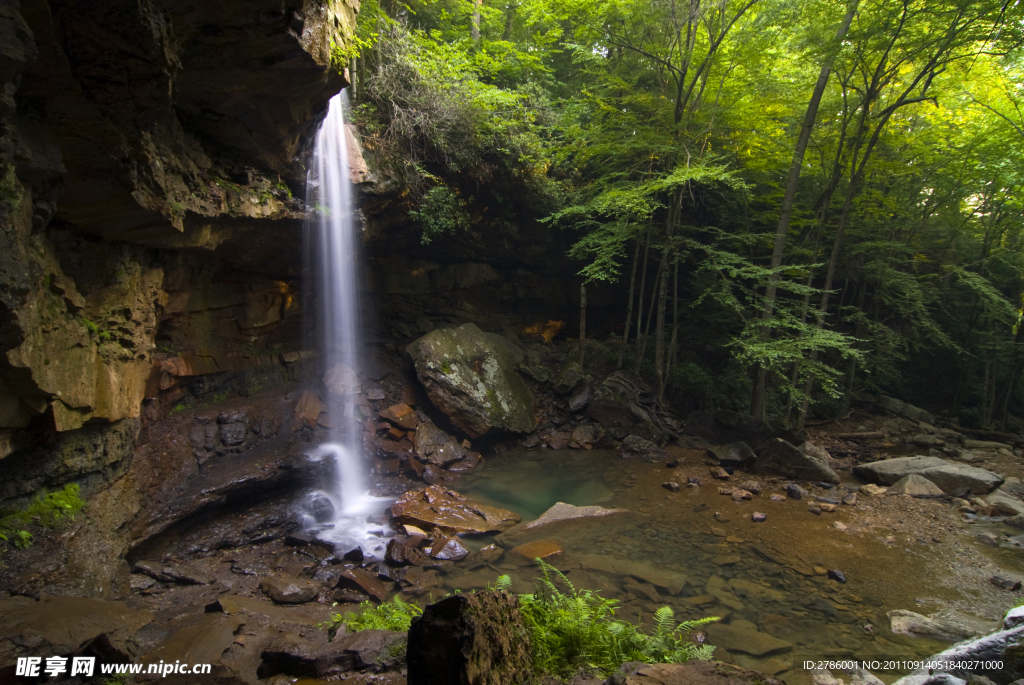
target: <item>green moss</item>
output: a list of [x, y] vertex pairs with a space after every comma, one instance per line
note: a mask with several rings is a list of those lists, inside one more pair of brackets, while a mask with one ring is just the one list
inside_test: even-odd
[[16, 169], [14, 164], [8, 164], [4, 167], [4, 171], [0, 179], [0, 203], [15, 207], [19, 205], [23, 195], [23, 188], [16, 174]]
[[32, 542], [32, 535], [24, 528], [33, 523], [49, 528], [73, 519], [75, 514], [84, 507], [85, 502], [80, 496], [79, 484], [67, 484], [63, 490], [50, 493], [38, 498], [23, 510], [6, 510], [0, 516], [0, 538], [18, 548], [28, 547]]
[[102, 343], [111, 341], [113, 337], [110, 331], [90, 320], [83, 317], [80, 320], [92, 336]]
[[451, 364], [450, 360], [446, 359], [441, 362], [440, 368], [445, 375], [451, 375], [453, 371], [453, 368]]

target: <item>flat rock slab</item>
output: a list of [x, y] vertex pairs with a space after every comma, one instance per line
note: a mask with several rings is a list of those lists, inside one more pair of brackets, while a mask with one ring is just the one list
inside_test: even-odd
[[676, 571], [660, 569], [638, 560], [629, 560], [594, 554], [585, 554], [574, 557], [586, 568], [622, 576], [630, 576], [642, 581], [647, 582], [674, 595], [678, 594], [686, 585], [687, 575]]
[[405, 493], [393, 504], [391, 509], [393, 518], [403, 524], [410, 524], [425, 530], [437, 527], [448, 533], [483, 533], [504, 531], [520, 521], [521, 517], [514, 512], [477, 503], [454, 491], [438, 486], [430, 486], [424, 489]]
[[731, 625], [713, 624], [707, 626], [708, 642], [731, 652], [741, 652], [755, 656], [762, 656], [773, 653], [787, 651], [793, 648], [793, 644], [764, 633], [743, 626], [739, 627]]
[[691, 661], [686, 663], [642, 665], [633, 673], [627, 676], [623, 681], [624, 685], [783, 685], [783, 681], [765, 675], [764, 673], [720, 662]]
[[627, 510], [618, 508], [610, 509], [595, 505], [591, 506], [576, 506], [562, 502], [558, 502], [546, 511], [537, 519], [525, 524], [525, 529], [532, 529], [561, 521], [586, 518], [593, 518], [626, 512]]
[[123, 603], [72, 597], [61, 597], [43, 594], [38, 601], [22, 596], [0, 599], [0, 664], [12, 664], [18, 656], [47, 656], [77, 653], [90, 642], [104, 634], [116, 650], [129, 654], [128, 644], [137, 631], [155, 619], [150, 612], [129, 609]]
[[552, 539], [550, 540], [539, 540], [522, 544], [510, 550], [509, 555], [521, 562], [533, 563], [535, 559], [539, 558], [543, 560], [562, 553], [564, 549], [560, 541]]
[[377, 672], [397, 667], [404, 657], [406, 640], [405, 633], [371, 629], [348, 634], [324, 645], [295, 639], [283, 638], [273, 643], [261, 654], [263, 661], [258, 674], [262, 678], [268, 678], [279, 673], [318, 679], [329, 679], [347, 672], [369, 670]]
[[859, 465], [854, 468], [854, 473], [860, 476], [884, 485], [893, 485], [906, 476], [915, 474], [923, 476], [947, 493], [951, 493], [967, 488], [973, 494], [987, 494], [1004, 482], [1002, 477], [989, 471], [975, 467], [949, 462], [937, 457], [915, 456], [897, 458]]
[[311, 601], [317, 597], [319, 587], [305, 581], [286, 576], [270, 576], [262, 579], [260, 583], [261, 588], [273, 601], [285, 604], [299, 604]]
[[244, 615], [204, 614], [197, 623], [185, 627], [171, 635], [144, 656], [141, 660], [144, 664], [155, 663], [161, 661], [172, 663], [179, 660], [185, 663], [212, 663], [218, 661], [223, 653], [233, 644], [236, 631], [248, 621]]
[[[230, 615], [243, 613], [268, 617], [278, 622], [286, 622], [304, 625], [317, 625], [325, 620], [327, 615], [327, 608], [322, 605], [313, 605], [313, 607], [283, 607], [261, 599], [236, 595], [223, 595], [214, 604], [207, 607], [207, 611], [214, 610]], [[321, 611], [315, 610], [322, 607]]]

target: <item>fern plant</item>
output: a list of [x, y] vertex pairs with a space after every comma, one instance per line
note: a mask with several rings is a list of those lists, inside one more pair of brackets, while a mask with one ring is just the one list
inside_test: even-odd
[[[674, 663], [695, 659], [710, 659], [714, 648], [708, 645], [699, 646], [688, 640], [689, 632], [718, 619], [714, 617], [676, 624], [670, 607], [663, 607], [654, 614], [654, 631], [649, 636], [635, 625], [614, 619], [617, 601], [601, 597], [597, 592], [576, 589], [561, 572], [537, 558], [543, 577], [537, 579], [538, 589], [535, 594], [520, 595], [520, 609], [531, 635], [535, 669], [561, 677], [570, 677], [582, 669], [595, 669], [607, 677], [624, 662], [633, 661]], [[567, 593], [560, 591], [554, 580], [560, 580], [568, 589]], [[503, 583], [500, 577], [497, 586]]]
[[344, 625], [349, 632], [356, 632], [369, 629], [388, 630], [398, 632], [408, 631], [413, 617], [422, 614], [422, 609], [416, 605], [404, 602], [396, 595], [392, 600], [375, 606], [369, 601], [362, 602], [357, 611], [340, 614], [333, 614], [327, 625], [332, 640], [340, 625]]

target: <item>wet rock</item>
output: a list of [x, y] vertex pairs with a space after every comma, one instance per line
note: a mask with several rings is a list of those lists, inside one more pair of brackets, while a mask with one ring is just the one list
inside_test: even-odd
[[544, 439], [546, 444], [551, 448], [555, 450], [565, 449], [569, 446], [572, 439], [572, 433], [565, 431], [557, 431], [547, 435]]
[[572, 395], [569, 401], [569, 407], [570, 411], [577, 413], [586, 409], [590, 402], [592, 392], [590, 386], [584, 386], [584, 387]]
[[787, 497], [783, 495], [779, 494], [774, 494], [774, 493], [770, 495], [770, 499], [773, 501], [786, 501]]
[[138, 574], [131, 574], [129, 580], [129, 585], [132, 590], [141, 591], [147, 590], [155, 585], [156, 581], [152, 578], [146, 575]]
[[919, 497], [942, 496], [944, 493], [939, 487], [924, 477], [917, 474], [911, 474], [904, 477], [898, 481], [887, 490], [889, 494], [907, 495], [914, 497]]
[[839, 483], [839, 477], [831, 467], [826, 460], [803, 453], [790, 443], [780, 438], [773, 438], [768, 440], [758, 452], [758, 458], [752, 469], [755, 473], [774, 474], [786, 477], [831, 483]]
[[947, 641], [957, 641], [975, 636], [976, 632], [964, 626], [948, 620], [934, 619], [913, 612], [902, 610], [894, 610], [887, 613], [890, 623], [890, 628], [893, 633], [915, 637], [924, 637]]
[[858, 496], [856, 492], [852, 492], [843, 496], [842, 501], [843, 504], [849, 506], [854, 506], [857, 504]]
[[422, 556], [417, 549], [406, 541], [395, 538], [389, 541], [385, 553], [385, 561], [394, 566], [403, 566], [414, 565], [418, 563]]
[[787, 495], [792, 499], [799, 500], [808, 496], [808, 492], [798, 485], [794, 483], [790, 483], [786, 485]]
[[744, 500], [748, 500], [752, 499], [753, 495], [752, 493], [744, 489], [740, 488], [732, 491], [731, 495], [732, 499], [737, 501]]
[[808, 507], [808, 511], [813, 514], [817, 515], [821, 515], [822, 511], [821, 507], [816, 505], [811, 505], [813, 506]]
[[323, 406], [318, 396], [307, 390], [302, 393], [295, 409], [295, 416], [305, 421], [311, 428], [315, 426], [320, 415], [323, 410]]
[[78, 654], [96, 640], [104, 636], [112, 651], [124, 655], [126, 660], [137, 652], [134, 637], [137, 631], [155, 619], [150, 612], [128, 609], [123, 603], [73, 597], [42, 594], [39, 601], [23, 596], [0, 598], [0, 663], [10, 665], [20, 656], [44, 657], [58, 655]]
[[999, 538], [995, 535], [991, 533], [981, 533], [977, 535], [977, 539], [983, 543], [990, 546], [995, 547], [999, 547], [1000, 543]]
[[451, 685], [455, 683], [486, 683], [490, 685], [516, 685], [528, 681], [533, 670], [529, 636], [519, 613], [517, 596], [495, 591], [470, 594], [459, 594], [426, 607], [422, 615], [414, 620], [409, 631], [407, 662], [409, 685]]
[[687, 484], [694, 487], [699, 487], [702, 485], [702, 481], [696, 477], [687, 477]]
[[753, 670], [730, 664], [719, 662], [707, 662], [695, 660], [683, 663], [663, 664], [627, 664], [605, 682], [609, 685], [738, 685], [784, 685], [782, 681], [765, 674], [765, 670], [771, 667], [770, 663], [778, 660], [769, 659], [758, 663], [758, 670]]
[[863, 494], [870, 496], [883, 496], [888, 493], [888, 489], [874, 484], [868, 484], [866, 485], [860, 486], [859, 491]]
[[262, 663], [258, 673], [260, 678], [268, 678], [279, 673], [321, 680], [332, 680], [342, 674], [357, 671], [370, 671], [377, 672], [394, 668], [401, 663], [405, 650], [406, 637], [404, 633], [370, 629], [344, 635], [331, 642], [319, 644], [295, 638], [283, 638], [274, 642], [261, 653]]
[[845, 574], [842, 570], [832, 569], [827, 571], [827, 577], [833, 580], [835, 580], [841, 583], [845, 583], [847, 582]]
[[588, 423], [584, 423], [573, 430], [570, 441], [570, 445], [575, 446], [590, 446], [598, 442], [601, 437], [601, 430], [595, 425]]
[[207, 585], [213, 583], [215, 578], [213, 574], [195, 564], [189, 562], [185, 562], [169, 566], [164, 566], [162, 570], [162, 574], [174, 582], [197, 585]]
[[417, 429], [419, 422], [416, 412], [408, 405], [404, 403], [400, 403], [391, 406], [379, 413], [380, 418], [406, 430], [413, 430]]
[[432, 464], [427, 464], [423, 466], [421, 477], [424, 481], [430, 485], [435, 485], [438, 483], [443, 481], [443, 476], [440, 468]]
[[710, 467], [710, 473], [712, 477], [717, 479], [724, 480], [728, 480], [730, 477], [729, 473], [722, 467]]
[[561, 541], [550, 539], [530, 542], [513, 548], [508, 553], [510, 557], [515, 558], [521, 562], [531, 563], [538, 558], [546, 560], [553, 556], [563, 553], [564, 550]]
[[346, 396], [360, 393], [361, 387], [357, 373], [350, 367], [343, 363], [338, 363], [327, 370], [323, 378], [323, 382], [330, 393], [339, 396]]
[[849, 528], [848, 527], [847, 525], [839, 521], [835, 521], [834, 523], [833, 521], [833, 527], [841, 531], [845, 531]]
[[[145, 665], [161, 662], [170, 663], [177, 661], [188, 663], [213, 663], [216, 670], [217, 665], [225, 651], [231, 647], [236, 638], [235, 633], [249, 621], [244, 614], [228, 615], [217, 613], [207, 613], [202, 616], [197, 623], [185, 626], [165, 639], [153, 649], [146, 653], [140, 660]], [[187, 683], [195, 681], [186, 678], [176, 679], [173, 675], [167, 682]]]
[[997, 450], [1002, 449], [1011, 450], [1012, 446], [1008, 444], [1004, 443], [989, 441], [984, 441], [967, 439], [963, 441], [964, 447], [969, 450], [974, 449], [993, 449]]
[[586, 381], [586, 374], [580, 365], [575, 361], [571, 361], [565, 364], [557, 376], [552, 382], [552, 390], [560, 395], [567, 395]]
[[756, 459], [754, 452], [744, 441], [737, 441], [726, 445], [712, 447], [709, 450], [719, 462], [725, 463], [734, 468], [748, 468]]
[[309, 602], [316, 598], [319, 588], [313, 584], [288, 576], [265, 577], [260, 581], [260, 586], [264, 593], [276, 602], [288, 604], [297, 604]]
[[662, 487], [667, 489], [673, 492], [678, 492], [680, 489], [680, 485], [673, 481], [671, 481], [662, 483]]
[[636, 435], [629, 435], [624, 439], [620, 453], [621, 457], [627, 459], [645, 459], [651, 461], [664, 460], [668, 458], [668, 454], [656, 444], [650, 441]]
[[892, 485], [904, 477], [913, 474], [924, 476], [948, 494], [967, 488], [972, 494], [987, 494], [1004, 482], [1002, 477], [986, 470], [961, 464], [957, 464], [935, 457], [916, 456], [891, 459], [856, 466], [853, 473], [883, 485]]
[[516, 360], [513, 345], [497, 334], [484, 334], [475, 324], [465, 324], [455, 329], [448, 328], [434, 330], [409, 345], [407, 350], [414, 361], [418, 376], [433, 404], [446, 414], [454, 425], [472, 438], [476, 438], [494, 428], [525, 433], [534, 431], [534, 400], [524, 382], [515, 370]]
[[304, 498], [300, 505], [302, 509], [318, 523], [323, 523], [333, 520], [335, 516], [335, 507], [329, 498], [325, 495], [321, 493], [313, 493]]
[[739, 486], [740, 488], [749, 492], [755, 495], [759, 495], [761, 492], [761, 486], [759, 482], [752, 480], [748, 480]]
[[457, 536], [446, 537], [438, 536], [430, 550], [430, 556], [435, 559], [457, 561], [464, 559], [469, 554], [469, 550], [463, 545]]
[[428, 530], [437, 527], [448, 533], [475, 533], [498, 532], [508, 529], [520, 521], [520, 516], [513, 512], [484, 505], [475, 502], [452, 490], [433, 485], [424, 489], [405, 493], [392, 505], [392, 515], [397, 522], [416, 526]]
[[827, 512], [831, 513], [836, 511], [837, 505], [829, 503], [821, 503], [817, 505], [822, 512]]
[[483, 561], [488, 563], [496, 561], [503, 555], [503, 550], [493, 543], [481, 549], [478, 553], [479, 558]]
[[1020, 589], [1022, 584], [1021, 581], [1010, 579], [1000, 576], [993, 576], [989, 582], [1005, 590], [1016, 591]]
[[757, 522], [762, 522], [766, 521], [767, 517], [765, 513], [757, 512], [752, 512], [752, 521]]
[[355, 604], [359, 604], [365, 601], [370, 601], [371, 597], [358, 591], [347, 588], [343, 588], [335, 591], [332, 596], [332, 601], [340, 603]]
[[587, 409], [587, 416], [598, 422], [615, 439], [623, 439], [629, 435], [635, 435], [662, 445], [671, 435], [660, 415], [650, 403], [650, 388], [635, 374], [620, 370], [613, 373], [594, 389], [592, 398]]
[[831, 456], [827, 450], [808, 441], [805, 441], [799, 445], [797, 449], [804, 454], [826, 462], [827, 464]]
[[417, 430], [415, 437], [415, 451], [421, 461], [432, 463], [438, 466], [444, 466], [450, 463], [461, 460], [466, 455], [466, 450], [452, 437], [431, 423], [422, 423]]
[[378, 601], [384, 601], [387, 597], [391, 588], [383, 581], [359, 567], [346, 569], [339, 574], [338, 588], [347, 589], [371, 596]]
[[756, 656], [760, 656], [792, 650], [793, 644], [747, 627], [741, 627], [716, 623], [708, 626], [706, 630], [709, 642], [730, 652], [740, 652]]

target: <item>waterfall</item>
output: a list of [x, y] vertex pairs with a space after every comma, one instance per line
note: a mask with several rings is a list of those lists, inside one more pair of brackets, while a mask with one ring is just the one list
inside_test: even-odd
[[363, 452], [359, 408], [362, 341], [361, 337], [359, 303], [359, 226], [354, 205], [344, 114], [347, 108], [347, 94], [343, 91], [330, 100], [327, 115], [317, 134], [312, 162], [307, 174], [306, 266], [317, 273], [318, 326], [322, 339], [327, 396], [326, 409], [330, 418], [329, 441], [309, 453], [313, 459], [333, 459], [333, 478], [313, 499], [326, 497], [333, 506], [333, 517], [306, 520], [322, 539], [333, 541], [341, 554], [357, 546], [368, 556], [382, 556], [384, 545], [379, 525], [374, 527], [370, 519], [382, 513], [391, 500], [370, 495], [367, 480], [367, 460]]

